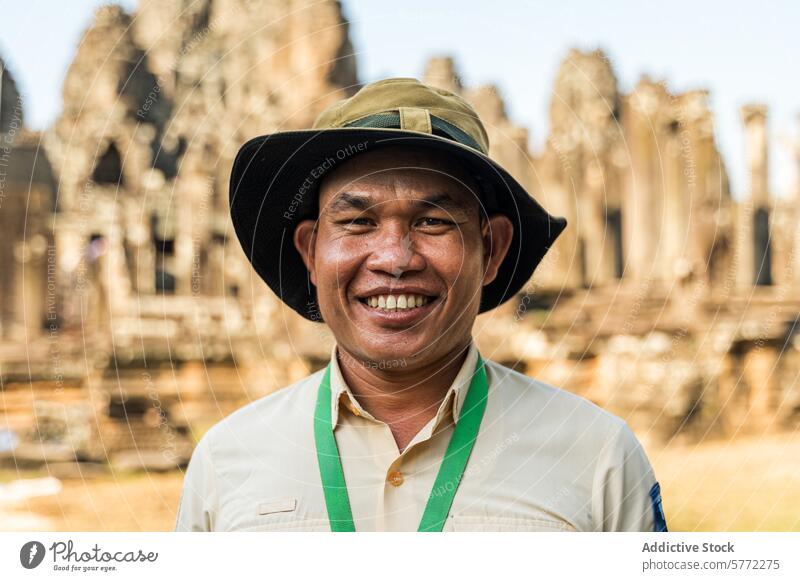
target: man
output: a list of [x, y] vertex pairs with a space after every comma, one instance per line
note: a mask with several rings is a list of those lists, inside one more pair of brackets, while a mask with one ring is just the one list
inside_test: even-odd
[[309, 320], [324, 320], [336, 339], [328, 366], [292, 385], [246, 406], [211, 428], [199, 442], [187, 471], [175, 530], [332, 531], [555, 531], [666, 530], [657, 480], [640, 444], [624, 422], [583, 399], [499, 365], [477, 351], [471, 332], [476, 316], [515, 296], [567, 223], [548, 214], [501, 166], [487, 157], [487, 135], [474, 109], [457, 95], [407, 79], [390, 79], [371, 84], [320, 114], [312, 130], [278, 133], [247, 142], [238, 153], [231, 179], [231, 212], [236, 233], [255, 269], [283, 301]]

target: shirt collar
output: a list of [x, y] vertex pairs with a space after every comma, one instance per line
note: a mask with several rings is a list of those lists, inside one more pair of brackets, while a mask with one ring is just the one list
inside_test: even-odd
[[[472, 380], [479, 354], [475, 341], [471, 338], [466, 357], [456, 377], [446, 393], [436, 415], [434, 426], [438, 424], [446, 414], [449, 401], [454, 422], [457, 422], [467, 392]], [[342, 402], [354, 415], [377, 421], [374, 417], [361, 407], [343, 378], [336, 351], [337, 347], [335, 343], [331, 350], [331, 369], [330, 376], [331, 400], [331, 421], [334, 428], [338, 425], [338, 418], [340, 406]]]

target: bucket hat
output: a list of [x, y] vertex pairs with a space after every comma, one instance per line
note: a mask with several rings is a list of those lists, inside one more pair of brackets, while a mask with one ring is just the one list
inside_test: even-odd
[[535, 269], [567, 224], [565, 218], [552, 216], [498, 163], [489, 157], [489, 139], [478, 114], [464, 98], [449, 91], [426, 85], [413, 78], [390, 78], [366, 85], [353, 95], [325, 109], [307, 130], [277, 132], [250, 139], [238, 151], [232, 169], [229, 198], [232, 224], [244, 251], [257, 273], [280, 299], [306, 319], [322, 322], [315, 290], [303, 261], [293, 242], [294, 229], [301, 220], [319, 217], [318, 190], [321, 179], [334, 168], [362, 153], [389, 146], [403, 145], [441, 151], [460, 162], [477, 181], [482, 209], [486, 214], [503, 213], [513, 222], [514, 230], [511, 245], [494, 281], [482, 288], [480, 312], [488, 311], [511, 298], [527, 283]]

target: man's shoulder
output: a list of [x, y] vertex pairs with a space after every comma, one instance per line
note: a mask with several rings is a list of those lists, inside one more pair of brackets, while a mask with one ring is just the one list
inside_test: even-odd
[[556, 423], [560, 426], [579, 426], [596, 434], [603, 433], [607, 437], [627, 428], [626, 421], [582, 396], [519, 372], [494, 361], [486, 360], [487, 374], [492, 385], [498, 387], [503, 393], [502, 399], [506, 407], [525, 411], [521, 416], [536, 417], [538, 422]]
[[212, 426], [206, 433], [205, 438], [214, 443], [232, 437], [256, 437], [263, 438], [267, 432], [275, 432], [286, 433], [286, 429], [295, 429], [300, 421], [311, 420], [318, 386], [324, 372], [323, 368], [295, 382], [251, 402], [236, 410]]

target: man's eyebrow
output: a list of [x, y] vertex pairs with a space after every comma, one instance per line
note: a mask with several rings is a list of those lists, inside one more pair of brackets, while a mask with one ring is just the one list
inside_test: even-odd
[[433, 206], [452, 213], [461, 212], [469, 212], [470, 208], [465, 204], [458, 201], [445, 192], [435, 193], [424, 196], [412, 202], [416, 206]]
[[341, 192], [334, 197], [334, 199], [326, 206], [326, 211], [331, 212], [345, 211], [354, 208], [363, 211], [367, 210], [372, 205], [368, 197], [357, 195], [347, 192]]

